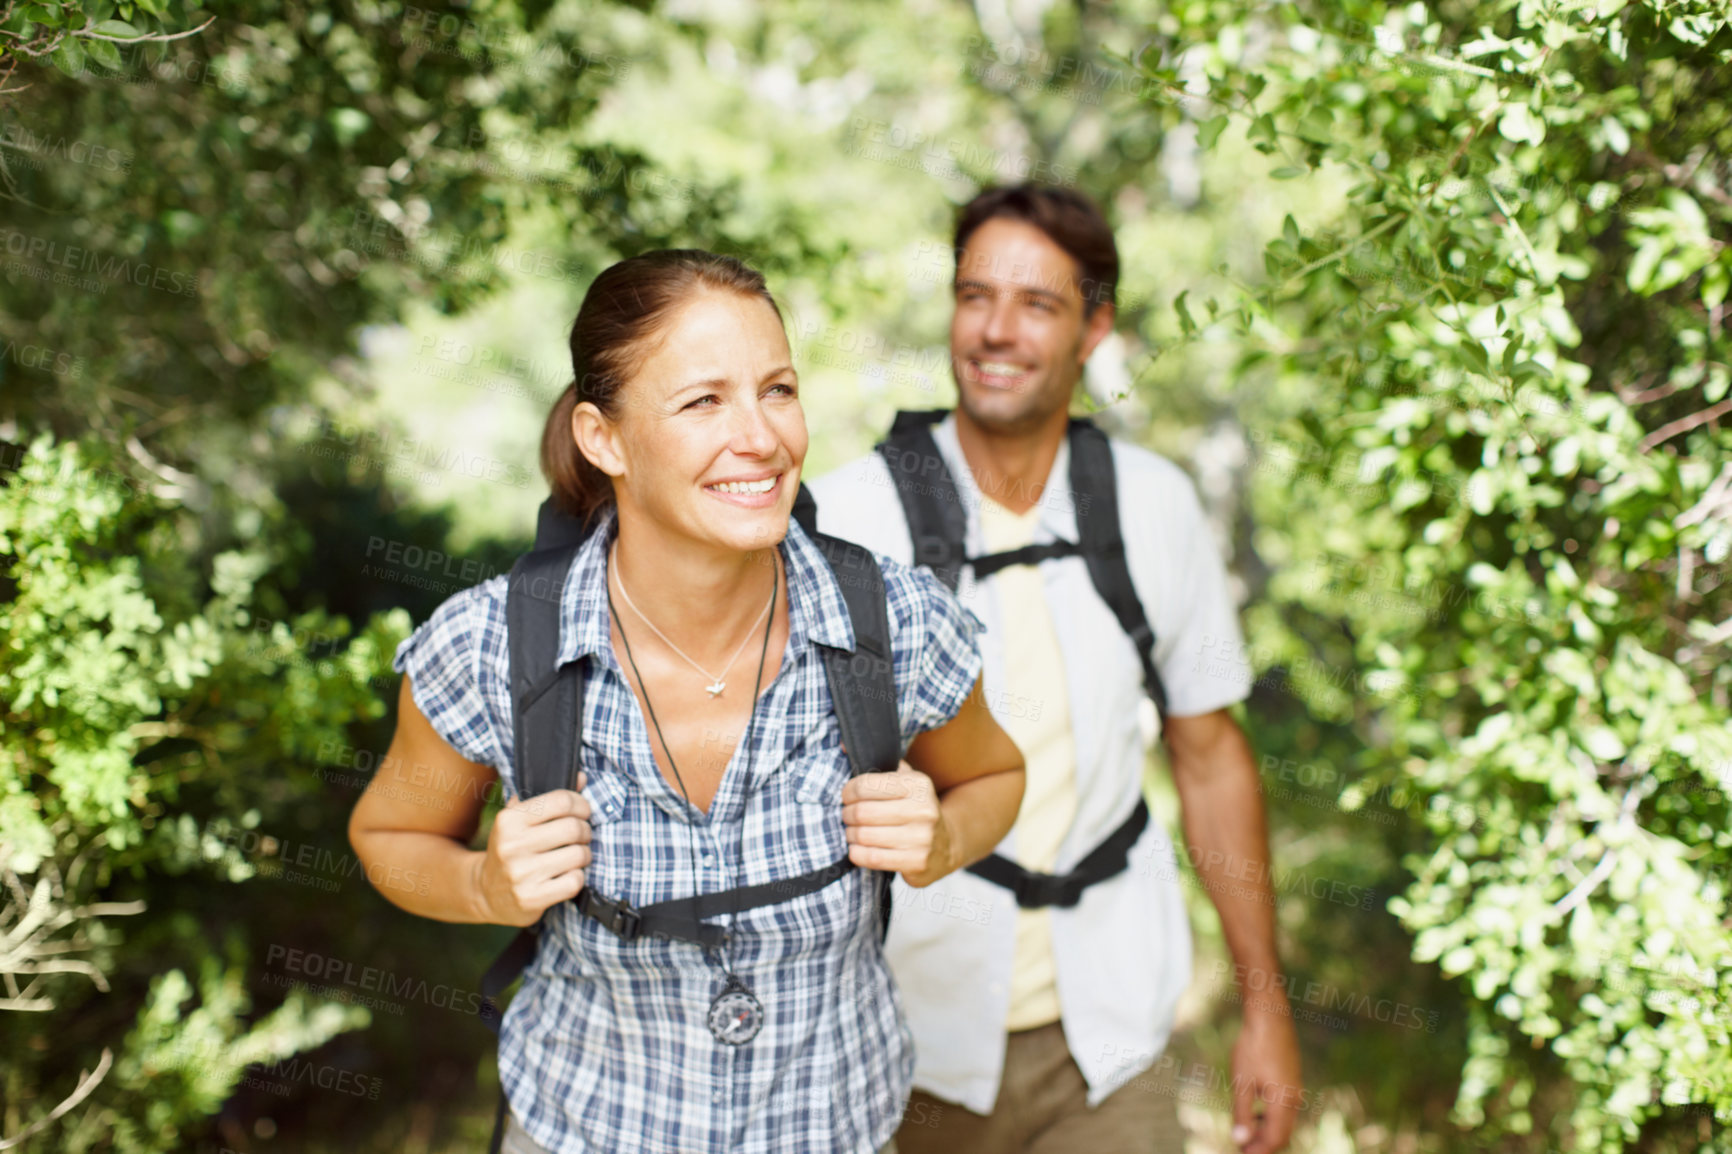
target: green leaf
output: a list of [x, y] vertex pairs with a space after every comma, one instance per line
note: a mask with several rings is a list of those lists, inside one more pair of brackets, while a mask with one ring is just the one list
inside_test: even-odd
[[1472, 340], [1464, 341], [1459, 348], [1460, 355], [1480, 375], [1488, 377], [1492, 376], [1489, 358], [1485, 348], [1479, 342]]
[[125, 39], [134, 39], [144, 34], [126, 21], [112, 19], [103, 21], [85, 30], [103, 36]]
[[1198, 330], [1198, 326], [1190, 312], [1186, 300], [1189, 290], [1183, 290], [1174, 298], [1173, 307], [1177, 315], [1182, 332], [1187, 336], [1194, 335]]
[[86, 72], [86, 59], [83, 47], [77, 39], [68, 37], [51, 54], [51, 58], [58, 69], [69, 76], [78, 76]]
[[1197, 129], [1197, 140], [1199, 148], [1206, 151], [1214, 147], [1228, 123], [1228, 117], [1224, 115], [1218, 115], [1199, 122]]
[[1729, 271], [1727, 257], [1722, 255], [1721, 259], [1706, 266], [1703, 271], [1701, 298], [1705, 306], [1710, 309], [1718, 308], [1727, 298], [1729, 285], [1732, 285], [1732, 275]]
[[1273, 170], [1269, 175], [1275, 180], [1287, 180], [1306, 175], [1309, 170], [1301, 167], [1289, 166], [1282, 166]]
[[107, 41], [86, 40], [85, 48], [90, 57], [104, 67], [114, 71], [120, 71], [124, 65], [117, 45]]
[[358, 109], [346, 107], [340, 107], [330, 111], [327, 117], [340, 144], [347, 146], [372, 126], [372, 120], [366, 113]]
[[1498, 132], [1505, 138], [1518, 143], [1541, 144], [1545, 138], [1546, 129], [1543, 120], [1535, 116], [1525, 103], [1513, 103], [1506, 107], [1498, 122]]

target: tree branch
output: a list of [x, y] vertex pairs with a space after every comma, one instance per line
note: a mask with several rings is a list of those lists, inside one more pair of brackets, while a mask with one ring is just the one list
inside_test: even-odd
[[1639, 443], [1639, 451], [1646, 452], [1672, 437], [1712, 421], [1732, 411], [1732, 398], [1727, 398], [1719, 403], [1699, 412], [1669, 423], [1652, 432]]
[[81, 1074], [81, 1081], [74, 1091], [49, 1114], [8, 1139], [0, 1139], [0, 1150], [8, 1149], [18, 1145], [46, 1128], [89, 1096], [108, 1073], [113, 1061], [112, 1051], [105, 1046], [96, 1069], [88, 1075]]

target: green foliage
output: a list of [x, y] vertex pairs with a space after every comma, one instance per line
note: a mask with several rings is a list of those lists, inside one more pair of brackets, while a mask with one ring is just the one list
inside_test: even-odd
[[1149, 72], [1159, 113], [1202, 114], [1202, 139], [1243, 138], [1277, 164], [1273, 178], [1346, 174], [1348, 194], [1338, 213], [1286, 225], [1264, 250], [1266, 279], [1233, 292], [1233, 319], [1248, 343], [1247, 371], [1268, 384], [1246, 398], [1247, 424], [1266, 422], [1252, 469], [1257, 553], [1272, 568], [1267, 601], [1253, 611], [1254, 641], [1271, 665], [1346, 670], [1352, 683], [1291, 681], [1311, 712], [1373, 733], [1352, 798], [1392, 789], [1418, 800], [1430, 838], [1410, 860], [1415, 881], [1389, 906], [1415, 935], [1414, 956], [1465, 978], [1475, 1009], [1455, 1117], [1484, 1137], [1535, 1134], [1569, 1149], [1617, 1151], [1636, 1141], [1698, 1140], [1694, 1102], [1732, 1123], [1732, 950], [1724, 924], [1732, 849], [1726, 791], [1732, 780], [1725, 566], [1732, 541], [1729, 440], [1720, 427], [1732, 359], [1722, 321], [1729, 274], [1732, 35], [1723, 5], [1701, 2], [1571, 5], [1523, 3], [1298, 5], [1247, 17], [1237, 5], [1190, 6], [1168, 32], [1189, 45], [1202, 82]]
[[[28, 1134], [73, 1087], [43, 1082], [42, 1041], [67, 1014], [101, 1004], [117, 935], [95, 920], [105, 915], [173, 916], [147, 905], [96, 900], [156, 871], [201, 871], [213, 884], [240, 881], [249, 874], [220, 827], [202, 820], [213, 800], [228, 809], [256, 799], [251, 776], [306, 763], [315, 748], [342, 740], [350, 723], [384, 712], [375, 687], [408, 623], [402, 612], [380, 616], [329, 660], [310, 661], [281, 635], [299, 630], [343, 634], [347, 627], [314, 613], [276, 624], [267, 644], [253, 617], [253, 585], [273, 559], [266, 549], [220, 553], [206, 574], [191, 568], [181, 542], [191, 524], [103, 451], [42, 438], [30, 444], [0, 490], [0, 548], [14, 592], [0, 618], [0, 749], [0, 869], [6, 880], [6, 989], [9, 1110]], [[149, 1151], [180, 1150], [185, 1130], [222, 1105], [252, 1062], [278, 1060], [368, 1022], [364, 1009], [314, 1004], [298, 990], [255, 1023], [243, 981], [244, 959], [205, 956], [196, 994], [180, 968], [160, 972], [111, 1070], [55, 1128], [43, 1127], [22, 1149]], [[175, 953], [198, 957], [196, 927]]]
[[0, 98], [29, 85], [14, 74], [22, 60], [51, 65], [67, 75], [74, 77], [93, 65], [116, 69], [121, 68], [121, 47], [166, 41], [197, 32], [208, 25], [210, 18], [195, 28], [187, 28], [197, 4], [178, 0], [39, 0], [33, 3], [10, 3], [0, 15]]
[[[279, 1133], [278, 1149], [470, 1148], [486, 1128], [472, 1070], [492, 1041], [480, 1027], [373, 1016], [260, 980], [260, 952], [279, 942], [450, 984], [472, 983], [494, 940], [400, 914], [362, 883], [336, 894], [283, 884], [271, 841], [333, 844], [355, 794], [328, 772], [333, 749], [383, 751], [390, 645], [450, 591], [420, 571], [377, 574], [378, 543], [439, 551], [497, 573], [528, 530], [519, 489], [387, 467], [392, 436], [526, 466], [563, 358], [564, 325], [593, 272], [622, 255], [676, 243], [740, 253], [766, 270], [787, 307], [819, 471], [870, 446], [896, 406], [945, 404], [946, 249], [951, 208], [982, 183], [1034, 175], [1078, 184], [1109, 208], [1124, 258], [1119, 350], [1096, 353], [1089, 390], [1115, 428], [1192, 465], [1233, 543], [1262, 681], [1246, 718], [1269, 775], [1276, 868], [1393, 901], [1386, 912], [1278, 892], [1282, 955], [1296, 982], [1421, 1010], [1437, 1033], [1301, 1023], [1309, 1089], [1333, 1095], [1312, 1147], [1407, 1148], [1694, 1149], [1727, 1096], [1728, 677], [1722, 665], [1732, 480], [1718, 418], [1732, 414], [1723, 323], [1728, 284], [1728, 33], [1715, 3], [1366, 3], [843, 7], [815, 0], [766, 5], [243, 3], [211, 24], [191, 5], [49, 2], [0, 18], [0, 166], [0, 435], [9, 468], [0, 508], [13, 584], [0, 583], [0, 842], [10, 863], [0, 929], [52, 949], [2, 978], [0, 1139], [43, 1121], [25, 1149], [168, 1150]], [[259, 1097], [246, 1070], [335, 1038], [343, 1069], [381, 1076], [387, 1098], [363, 1112], [340, 1094]], [[537, 388], [508, 392], [430, 352], [385, 363], [357, 330], [421, 350], [430, 336], [533, 363]], [[1217, 1003], [1190, 1017], [1179, 1048], [1224, 1068], [1234, 1007]], [[1335, 772], [1354, 762], [1346, 790], [1301, 787], [1289, 769]], [[1222, 949], [1194, 892], [1204, 956]], [[1249, 431], [1251, 461], [1231, 463], [1237, 429]]]

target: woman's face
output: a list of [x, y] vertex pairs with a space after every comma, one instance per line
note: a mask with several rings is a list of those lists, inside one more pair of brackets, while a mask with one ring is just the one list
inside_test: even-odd
[[770, 547], [784, 538], [809, 441], [787, 340], [775, 313], [766, 302], [729, 291], [703, 289], [675, 314], [620, 392], [616, 420], [586, 418], [584, 405], [574, 415], [574, 433], [596, 463], [613, 477], [622, 517], [644, 516], [672, 534], [741, 552]]

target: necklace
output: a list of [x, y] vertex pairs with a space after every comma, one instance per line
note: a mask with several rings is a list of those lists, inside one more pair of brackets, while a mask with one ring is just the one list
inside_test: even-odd
[[[761, 1031], [765, 1018], [764, 1006], [732, 968], [731, 955], [734, 914], [730, 913], [722, 963], [725, 980], [723, 987], [713, 998], [706, 1016], [708, 1028], [718, 1041], [731, 1046], [741, 1046], [751, 1041]], [[683, 798], [688, 806], [695, 809], [661, 729], [643, 679], [637, 667], [621, 621], [612, 604], [610, 595], [609, 608], [657, 736], [661, 743]], [[766, 624], [755, 685], [744, 740], [747, 758], [748, 781], [752, 752], [750, 742], [769, 638], [773, 625], [773, 614]], [[773, 586], [770, 606], [774, 606], [779, 588], [779, 573], [773, 564]], [[736, 856], [743, 861], [744, 815], [742, 811], [740, 836]], [[698, 871], [695, 844], [692, 849], [694, 877]]]
[[771, 602], [748, 629], [740, 645], [729, 659], [720, 675], [711, 674], [676, 645], [637, 607], [630, 597], [617, 566], [617, 537], [613, 546], [613, 561], [612, 568], [623, 599], [644, 624], [674, 652], [710, 681], [705, 687], [712, 697], [719, 696], [725, 688], [724, 678], [755, 631], [758, 623], [775, 603], [776, 589], [774, 578]]

